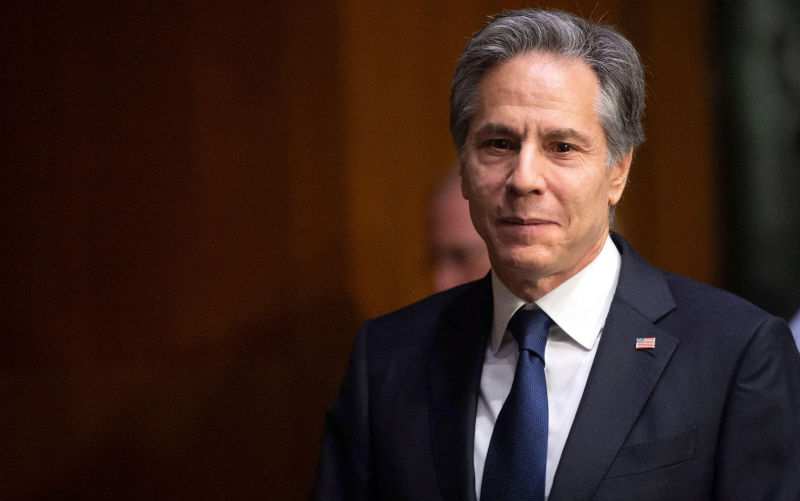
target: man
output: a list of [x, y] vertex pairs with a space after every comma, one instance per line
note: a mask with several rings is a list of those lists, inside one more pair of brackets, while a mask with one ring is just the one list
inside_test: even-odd
[[800, 499], [800, 360], [786, 323], [727, 293], [651, 267], [618, 235], [609, 236], [609, 217], [625, 186], [633, 152], [643, 139], [641, 120], [644, 98], [642, 71], [634, 48], [617, 32], [561, 12], [528, 10], [499, 14], [469, 42], [456, 67], [451, 95], [451, 130], [461, 161], [462, 187], [475, 227], [488, 246], [492, 270], [488, 277], [444, 292], [366, 323], [360, 331], [342, 387], [327, 415], [322, 458], [313, 497], [317, 499], [547, 499], [554, 500]]
[[460, 179], [457, 169], [452, 169], [442, 180], [431, 197], [429, 219], [429, 253], [431, 257], [434, 285], [437, 292], [483, 277], [490, 267], [486, 246], [471, 224], [468, 205], [462, 196]]

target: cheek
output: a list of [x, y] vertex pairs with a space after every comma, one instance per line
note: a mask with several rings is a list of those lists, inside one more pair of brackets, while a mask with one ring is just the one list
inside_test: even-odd
[[469, 200], [469, 208], [470, 218], [474, 227], [478, 228], [485, 226], [485, 222], [490, 211], [489, 206], [485, 200], [479, 197]]
[[608, 205], [608, 185], [598, 177], [589, 177], [585, 176], [575, 177], [564, 176], [550, 189], [559, 201], [565, 212], [572, 219], [590, 219], [603, 212]]
[[479, 206], [471, 201], [470, 204], [470, 218], [472, 226], [481, 239], [485, 241], [489, 234], [489, 226], [486, 216], [487, 212], [484, 208]]
[[464, 185], [464, 194], [466, 199], [470, 201], [470, 203], [483, 204], [491, 197], [491, 187], [486, 178], [479, 175], [474, 174], [469, 177]]

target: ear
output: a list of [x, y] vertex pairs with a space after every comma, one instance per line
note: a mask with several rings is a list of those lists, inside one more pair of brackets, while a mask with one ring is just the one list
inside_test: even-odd
[[619, 162], [611, 167], [609, 170], [609, 205], [616, 205], [619, 201], [626, 186], [632, 160], [633, 149], [631, 148], [627, 153], [623, 155]]

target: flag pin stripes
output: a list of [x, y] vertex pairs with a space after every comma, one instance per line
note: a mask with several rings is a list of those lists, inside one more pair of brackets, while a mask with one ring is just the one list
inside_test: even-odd
[[651, 337], [649, 338], [636, 338], [635, 349], [655, 349], [655, 344], [656, 338]]

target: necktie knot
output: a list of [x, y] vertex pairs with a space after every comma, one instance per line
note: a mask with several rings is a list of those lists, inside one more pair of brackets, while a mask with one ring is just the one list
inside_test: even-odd
[[553, 322], [545, 312], [540, 309], [535, 309], [531, 310], [519, 309], [514, 315], [509, 322], [508, 327], [517, 342], [519, 346], [520, 350], [528, 350], [533, 352], [543, 360], [549, 329]]

